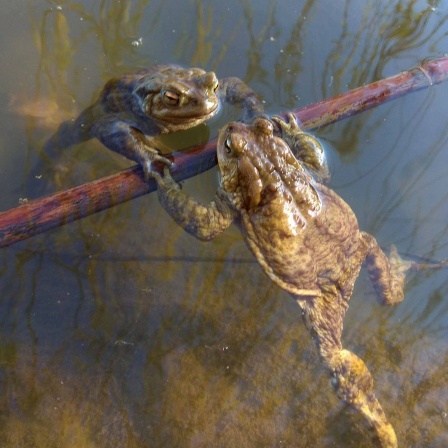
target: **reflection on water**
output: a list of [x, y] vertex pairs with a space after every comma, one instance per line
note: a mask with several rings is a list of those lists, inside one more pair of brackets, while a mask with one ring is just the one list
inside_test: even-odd
[[[180, 231], [161, 210], [155, 195], [133, 201], [2, 251], [0, 261], [0, 445], [6, 447], [65, 447], [352, 446], [376, 446], [362, 421], [338, 401], [331, 390], [295, 303], [264, 276], [233, 227], [212, 243], [202, 244]], [[217, 71], [219, 76], [241, 76], [264, 97], [268, 113], [296, 108], [411, 67], [426, 57], [441, 57], [448, 10], [438, 2], [277, 1], [181, 2], [168, 1], [102, 2], [65, 1], [59, 5], [41, 0], [4, 8], [0, 44], [9, 58], [2, 74], [1, 172], [3, 210], [14, 205], [23, 191], [37, 187], [39, 180], [28, 177], [50, 132], [41, 119], [54, 109], [72, 117], [91, 101], [108, 78], [134, 68], [161, 62], [199, 65]], [[373, 233], [384, 246], [395, 241], [401, 252], [437, 260], [447, 257], [447, 159], [446, 86], [442, 85], [318, 131], [338, 149], [332, 157], [335, 189], [352, 205], [363, 229]], [[344, 344], [365, 360], [375, 380], [377, 394], [397, 432], [401, 447], [448, 447], [448, 330], [447, 271], [411, 274], [404, 303], [392, 310], [379, 307], [364, 272], [359, 278], [346, 321]], [[91, 180], [128, 164], [93, 141], [65, 151], [51, 166], [54, 172], [47, 191]], [[217, 186], [216, 172], [209, 172], [185, 183], [186, 190], [208, 201]], [[227, 114], [209, 127], [212, 136]], [[8, 108], [12, 97], [21, 101]]]

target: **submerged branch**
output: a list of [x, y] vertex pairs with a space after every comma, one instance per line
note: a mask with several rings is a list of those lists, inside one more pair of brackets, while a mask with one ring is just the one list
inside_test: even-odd
[[[143, 180], [143, 174], [140, 167], [134, 167], [104, 178], [39, 199], [0, 213], [0, 247], [4, 247], [122, 203], [157, 190], [153, 179], [148, 183]], [[332, 98], [292, 111], [305, 129], [314, 129], [343, 119], [375, 107], [391, 100], [448, 80], [448, 57], [425, 62], [415, 68], [350, 91]], [[216, 165], [216, 139], [203, 146], [173, 153], [169, 156], [174, 162], [171, 171], [174, 178], [178, 181], [192, 177], [209, 169]]]

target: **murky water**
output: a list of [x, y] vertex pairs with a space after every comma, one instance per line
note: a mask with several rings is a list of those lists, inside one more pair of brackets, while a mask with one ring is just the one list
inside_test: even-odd
[[[344, 447], [375, 446], [362, 421], [338, 401], [320, 364], [294, 301], [263, 274], [233, 227], [211, 243], [200, 243], [184, 233], [163, 212], [153, 194], [7, 248], [0, 252], [0, 446], [9, 448], [50, 447]], [[240, 76], [264, 97], [268, 114], [298, 108], [414, 66], [424, 59], [446, 55], [448, 6], [438, 1], [285, 1], [83, 1], [1, 1], [0, 148], [1, 211], [12, 207], [33, 190], [51, 193], [124, 168], [130, 164], [92, 141], [66, 151], [52, 164], [53, 180], [43, 187], [29, 175], [38, 160], [40, 148], [57, 124], [90, 103], [107, 78], [144, 65], [170, 62], [213, 69], [220, 77]], [[448, 119], [446, 102], [448, 85], [439, 85], [317, 131], [317, 135], [328, 142], [335, 190], [354, 208], [363, 230], [373, 233], [384, 247], [394, 242], [402, 254], [438, 260], [448, 257]], [[365, 271], [360, 274], [345, 323], [344, 344], [366, 361], [375, 380], [376, 392], [397, 433], [401, 447], [448, 447], [448, 270], [409, 275], [404, 303], [388, 310], [377, 305]], [[210, 199], [218, 183], [214, 169], [185, 183], [184, 189], [204, 200]], [[189, 133], [191, 142], [214, 134], [227, 117]]]

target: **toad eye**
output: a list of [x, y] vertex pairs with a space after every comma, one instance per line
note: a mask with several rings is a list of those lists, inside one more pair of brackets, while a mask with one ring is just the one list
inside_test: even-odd
[[232, 152], [232, 145], [231, 138], [229, 137], [225, 140], [225, 144], [226, 153], [229, 154]]
[[215, 91], [216, 93], [219, 88], [219, 83], [216, 83], [213, 89], [214, 93]]
[[163, 101], [168, 105], [175, 106], [179, 104], [180, 102], [180, 96], [178, 93], [171, 91], [167, 90], [162, 93]]

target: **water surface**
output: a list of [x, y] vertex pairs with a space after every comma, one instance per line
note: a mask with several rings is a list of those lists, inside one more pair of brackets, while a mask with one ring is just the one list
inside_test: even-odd
[[[200, 243], [180, 230], [162, 210], [155, 195], [149, 195], [0, 251], [0, 446], [9, 448], [24, 447], [295, 447], [376, 446], [362, 421], [335, 397], [293, 300], [262, 273], [233, 226], [211, 243]], [[415, 66], [424, 59], [445, 56], [448, 7], [437, 1], [243, 1], [67, 1], [2, 1], [0, 50], [3, 64], [0, 79], [0, 153], [1, 211], [13, 207], [25, 196], [65, 189], [122, 169], [130, 163], [92, 141], [64, 151], [49, 167], [48, 183], [32, 177], [43, 143], [62, 120], [75, 115], [93, 100], [106, 79], [134, 69], [157, 63], [193, 65], [216, 71], [219, 77], [239, 76], [262, 95], [268, 114], [298, 108]], [[363, 230], [373, 233], [384, 248], [394, 242], [404, 256], [438, 260], [448, 257], [447, 196], [448, 139], [446, 105], [448, 85], [438, 85], [315, 132], [327, 143], [333, 174], [332, 187], [353, 207]], [[345, 322], [344, 345], [363, 358], [374, 376], [376, 392], [404, 447], [448, 447], [448, 323], [447, 270], [409, 275], [404, 303], [394, 308], [379, 307], [365, 271], [361, 271]], [[218, 185], [217, 171], [213, 170], [184, 183], [185, 190], [207, 202]], [[177, 139], [177, 146], [215, 136], [220, 124], [234, 116], [227, 110], [220, 119]]]

